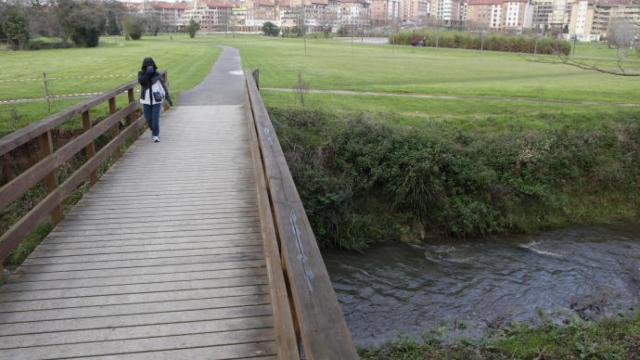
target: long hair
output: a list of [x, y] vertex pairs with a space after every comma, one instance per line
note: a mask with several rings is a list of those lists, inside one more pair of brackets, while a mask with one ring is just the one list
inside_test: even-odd
[[153, 66], [155, 71], [157, 71], [157, 67], [154, 60], [150, 57], [145, 57], [142, 63], [141, 70], [144, 71], [145, 71], [148, 66]]

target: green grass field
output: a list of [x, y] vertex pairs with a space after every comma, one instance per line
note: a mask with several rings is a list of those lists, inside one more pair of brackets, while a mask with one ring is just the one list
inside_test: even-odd
[[[262, 87], [291, 88], [296, 83], [299, 71], [312, 89], [329, 89], [442, 95], [511, 97], [535, 99], [636, 103], [640, 103], [635, 93], [640, 87], [638, 78], [611, 76], [568, 66], [531, 62], [532, 57], [519, 54], [448, 49], [398, 47], [375, 45], [352, 44], [337, 40], [307, 40], [307, 55], [305, 55], [303, 39], [288, 39], [232, 40], [222, 38], [220, 42], [236, 46], [241, 49], [244, 64], [248, 67], [260, 67]], [[600, 45], [581, 45], [576, 54], [583, 53], [585, 57], [612, 58], [614, 51]], [[639, 70], [640, 60], [633, 54], [626, 63], [628, 67]]]
[[[220, 51], [211, 41], [191, 41], [182, 35], [172, 40], [167, 37], [145, 37], [140, 41], [118, 41], [114, 38], [104, 38], [100, 47], [85, 49], [65, 49], [30, 51], [0, 51], [0, 96], [0, 100], [40, 97], [44, 94], [42, 78], [43, 71], [52, 79], [49, 83], [50, 93], [54, 95], [104, 91], [134, 79], [144, 57], [153, 56], [160, 68], [169, 70], [170, 90], [176, 94], [182, 90], [193, 87], [207, 74]], [[46, 102], [36, 102], [11, 105], [0, 105], [0, 134], [7, 133], [48, 115]], [[84, 100], [83, 99], [53, 100], [53, 113]], [[18, 116], [17, 122], [12, 114], [13, 110]], [[15, 82], [10, 80], [24, 80], [28, 81]]]
[[[532, 56], [519, 54], [448, 49], [398, 47], [387, 45], [372, 45], [333, 39], [306, 39], [306, 50], [303, 39], [281, 39], [242, 35], [200, 35], [193, 39], [179, 35], [173, 36], [144, 37], [142, 41], [125, 41], [121, 39], [104, 37], [100, 47], [91, 49], [67, 49], [20, 52], [0, 51], [0, 65], [4, 71], [0, 75], [0, 100], [43, 96], [42, 72], [48, 72], [50, 93], [65, 94], [103, 91], [133, 78], [143, 57], [152, 55], [163, 69], [168, 69], [172, 91], [176, 93], [196, 85], [209, 70], [220, 50], [216, 45], [228, 45], [240, 48], [244, 67], [261, 68], [261, 87], [291, 89], [297, 84], [299, 72], [311, 90], [342, 90], [379, 92], [399, 94], [411, 93], [453, 97], [449, 99], [423, 99], [399, 97], [311, 94], [305, 95], [305, 107], [338, 110], [394, 113], [410, 123], [422, 123], [426, 119], [468, 119], [507, 115], [532, 115], [548, 113], [615, 111], [622, 108], [619, 103], [640, 105], [637, 95], [640, 85], [638, 78], [607, 75], [564, 65], [531, 62]], [[48, 115], [46, 102], [0, 105], [0, 134], [7, 133]], [[578, 57], [612, 65], [616, 52], [602, 44], [578, 44], [576, 52]], [[265, 101], [270, 106], [300, 106], [299, 98], [294, 94], [263, 90]], [[58, 111], [83, 99], [53, 101], [53, 112]], [[631, 69], [640, 69], [640, 59], [632, 53], [624, 64]], [[89, 79], [86, 76], [121, 76]], [[37, 79], [30, 81], [12, 82], [23, 79]], [[559, 100], [569, 103], [550, 102]]]

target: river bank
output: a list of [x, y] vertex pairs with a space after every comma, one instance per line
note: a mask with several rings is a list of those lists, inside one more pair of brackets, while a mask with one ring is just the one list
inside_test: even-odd
[[270, 113], [306, 210], [321, 246], [361, 251], [375, 244], [393, 241], [420, 243], [449, 238], [465, 239], [500, 234], [528, 233], [580, 224], [601, 224], [638, 219], [640, 215], [640, 113], [629, 111], [586, 114], [540, 114], [528, 116], [500, 116], [462, 121], [426, 121], [420, 124], [408, 123], [391, 113], [335, 113], [297, 108], [271, 108]]
[[536, 235], [475, 239], [470, 241], [433, 243], [422, 246], [412, 246], [399, 243], [376, 246], [360, 254], [335, 250], [325, 252], [324, 257], [345, 316], [363, 359], [635, 359], [640, 345], [640, 223], [600, 226], [584, 226], [546, 232]]

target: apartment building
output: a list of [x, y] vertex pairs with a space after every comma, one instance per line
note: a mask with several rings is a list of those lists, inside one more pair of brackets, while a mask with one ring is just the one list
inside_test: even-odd
[[597, 35], [606, 36], [607, 32], [611, 25], [611, 23], [617, 19], [622, 19], [635, 25], [636, 31], [640, 31], [640, 4], [629, 1], [611, 0], [603, 0], [605, 1], [596, 2], [593, 6], [593, 14], [592, 33]]
[[465, 9], [463, 0], [434, 0], [435, 8], [431, 11], [439, 21], [441, 21], [443, 25], [451, 25], [456, 24], [462, 21], [462, 19], [467, 16], [463, 14], [465, 11]]
[[335, 19], [334, 26], [348, 26], [352, 27], [365, 26], [369, 25], [371, 15], [370, 10], [369, 3], [364, 0], [332, 0], [329, 2], [330, 14], [335, 15]]
[[469, 24], [494, 30], [521, 30], [525, 28], [531, 28], [533, 19], [533, 5], [527, 0], [468, 0], [466, 15], [466, 20]]
[[429, 15], [430, 9], [430, 4], [428, 0], [400, 0], [400, 19], [404, 22], [408, 21], [413, 22], [419, 22], [424, 19]]
[[579, 0], [571, 5], [571, 9], [569, 25], [569, 37], [571, 38], [575, 37], [580, 41], [595, 41], [599, 40], [600, 36], [599, 34], [593, 34], [592, 29], [595, 11], [593, 4], [588, 1], [590, 0]]
[[222, 31], [227, 30], [230, 23], [233, 5], [223, 3], [218, 3], [199, 0], [194, 0], [191, 5], [182, 13], [179, 21], [178, 22], [178, 28], [185, 28], [192, 18], [200, 25], [200, 31], [207, 32]]
[[372, 23], [377, 24], [383, 24], [395, 22], [400, 22], [400, 0], [371, 0], [371, 19]]

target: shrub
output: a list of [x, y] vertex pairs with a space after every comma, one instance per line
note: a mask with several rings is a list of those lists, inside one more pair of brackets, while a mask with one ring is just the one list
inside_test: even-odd
[[371, 120], [367, 114], [334, 115], [318, 111], [293, 109], [270, 109], [271, 116], [304, 205], [320, 244], [325, 247], [341, 247], [359, 250], [374, 242], [398, 239], [408, 232], [417, 241], [424, 232], [461, 238], [509, 231], [518, 232], [536, 230], [554, 223], [576, 221], [574, 214], [584, 215], [578, 207], [590, 202], [599, 203], [609, 194], [625, 194], [625, 209], [640, 209], [640, 197], [636, 194], [640, 181], [640, 114], [623, 113], [600, 128], [580, 128], [578, 119], [570, 119], [556, 127], [533, 131], [522, 131], [519, 127], [481, 134], [443, 124], [430, 126], [428, 132], [385, 124]]
[[[536, 41], [536, 37], [502, 34], [480, 34], [467, 32], [449, 31], [444, 32], [421, 29], [423, 30], [406, 31], [390, 35], [389, 42], [404, 45], [412, 45], [416, 46], [424, 38], [424, 46], [453, 48], [474, 49], [478, 50], [480, 49], [496, 51], [529, 53], [533, 53]], [[567, 41], [548, 38], [538, 39], [537, 52], [541, 54], [552, 54], [561, 53], [568, 55], [571, 50], [571, 44]], [[482, 44], [482, 36], [484, 39], [484, 44]]]
[[200, 25], [192, 18], [191, 18], [188, 25], [187, 26], [187, 31], [189, 35], [190, 38], [194, 38], [198, 30], [200, 30]]
[[280, 28], [275, 24], [269, 21], [268, 21], [263, 24], [262, 30], [265, 36], [272, 36], [276, 37], [279, 36], [280, 32]]
[[141, 39], [144, 29], [144, 22], [142, 18], [133, 16], [132, 15], [128, 15], [123, 18], [123, 29], [125, 33], [126, 39], [137, 40]]

